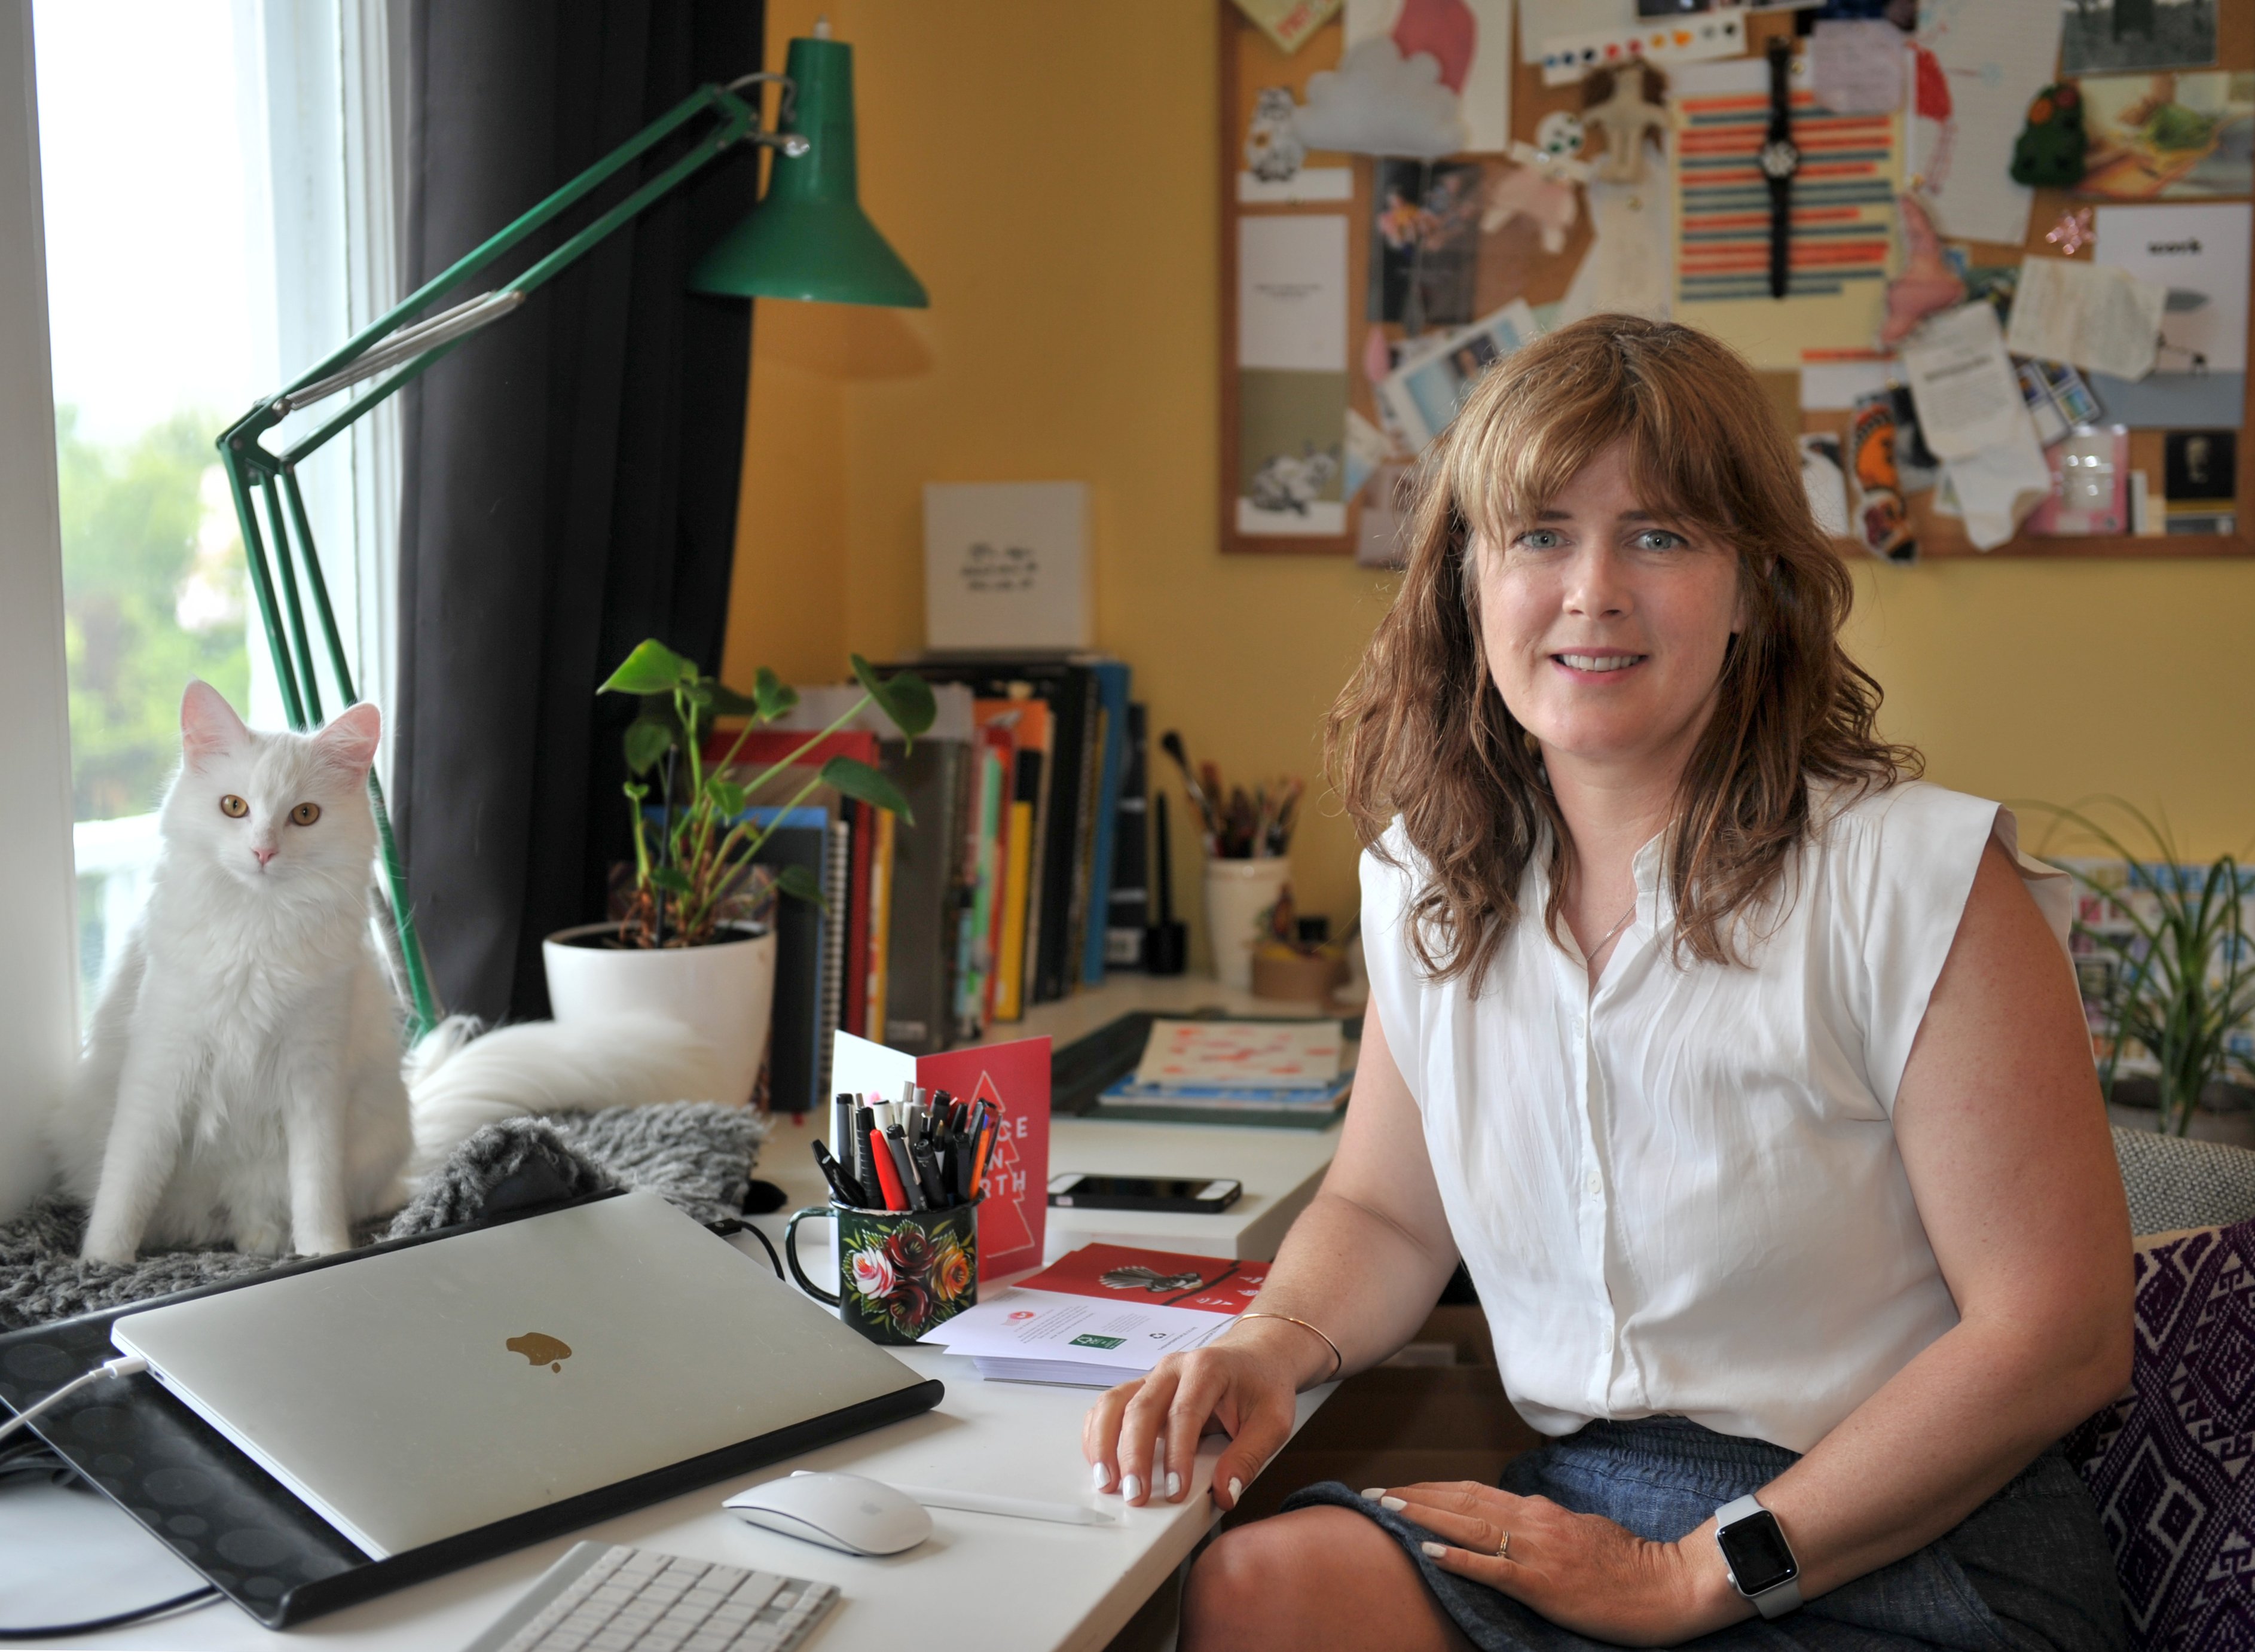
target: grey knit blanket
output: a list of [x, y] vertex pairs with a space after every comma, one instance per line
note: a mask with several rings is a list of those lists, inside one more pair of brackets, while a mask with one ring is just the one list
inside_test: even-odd
[[[465, 1142], [396, 1214], [368, 1223], [355, 1237], [362, 1243], [424, 1234], [486, 1214], [622, 1186], [656, 1192], [702, 1223], [740, 1213], [767, 1121], [749, 1109], [706, 1102], [680, 1102], [515, 1119], [484, 1128]], [[81, 1262], [78, 1255], [87, 1214], [85, 1206], [48, 1196], [17, 1221], [0, 1225], [0, 1331], [14, 1330], [263, 1272], [280, 1260], [221, 1248], [150, 1253], [130, 1265]]]

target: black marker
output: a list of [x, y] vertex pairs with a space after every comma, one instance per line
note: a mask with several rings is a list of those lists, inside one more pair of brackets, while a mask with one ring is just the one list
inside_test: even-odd
[[919, 1184], [931, 1208], [946, 1209], [949, 1202], [940, 1184], [936, 1163], [929, 1141], [918, 1141], [910, 1146], [910, 1156], [917, 1170]]
[[817, 1164], [838, 1202], [850, 1208], [867, 1208], [868, 1203], [858, 1184], [843, 1170], [823, 1142], [817, 1140], [811, 1145]]
[[[854, 1135], [856, 1178], [866, 1192], [882, 1196], [882, 1185], [877, 1173], [871, 1138], [876, 1128], [875, 1112], [864, 1104], [855, 1110]], [[873, 1201], [869, 1208], [884, 1208], [880, 1198]]]

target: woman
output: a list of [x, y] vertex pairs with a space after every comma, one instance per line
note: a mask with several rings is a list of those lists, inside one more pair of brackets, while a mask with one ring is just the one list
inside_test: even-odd
[[1238, 1327], [1099, 1400], [1085, 1431], [1097, 1485], [1134, 1502], [1185, 1494], [1202, 1431], [1227, 1431], [1212, 1494], [1225, 1509], [1288, 1434], [1294, 1392], [1377, 1363], [1413, 1334], [1460, 1257], [1479, 1290], [1507, 1392], [1549, 1444], [1514, 1463], [1503, 1483], [1308, 1488], [1275, 1517], [1227, 1532], [1198, 1561], [1184, 1601], [1185, 1652], [1237, 1647], [1579, 1648], [1596, 1643], [1783, 1647], [2102, 1648], [2122, 1645], [2121, 1608], [2093, 1508], [2054, 1442], [2128, 1379], [2130, 1231], [2063, 942], [2064, 882], [2018, 855], [2009, 812], [1914, 780], [1917, 756], [1875, 736], [1879, 690], [1839, 647], [1851, 584], [1809, 514], [1795, 457], [1743, 362], [1691, 329], [1599, 315], [1521, 348], [1483, 378], [1425, 470], [1405, 583], [1331, 720], [1336, 784], [1365, 840], [1363, 930], [1373, 989], [1353, 1096], [1334, 1167]]

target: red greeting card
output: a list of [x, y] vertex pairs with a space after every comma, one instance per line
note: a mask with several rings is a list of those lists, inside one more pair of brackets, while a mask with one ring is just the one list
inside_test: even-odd
[[1018, 1282], [1020, 1289], [1192, 1309], [1233, 1316], [1248, 1308], [1265, 1279], [1270, 1262], [1180, 1254], [1093, 1242], [1074, 1250], [1036, 1275]]
[[945, 1090], [961, 1099], [985, 1105], [1001, 1121], [984, 1174], [986, 1195], [979, 1211], [979, 1271], [982, 1283], [1040, 1265], [1043, 1252], [1049, 1157], [1051, 1040], [1044, 1037], [969, 1048], [916, 1058], [916, 1083]]

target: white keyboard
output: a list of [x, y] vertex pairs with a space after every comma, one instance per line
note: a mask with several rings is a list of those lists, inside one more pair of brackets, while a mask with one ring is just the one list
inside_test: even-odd
[[836, 1585], [620, 1546], [583, 1542], [574, 1546], [465, 1652], [792, 1652], [804, 1643], [839, 1598]]

